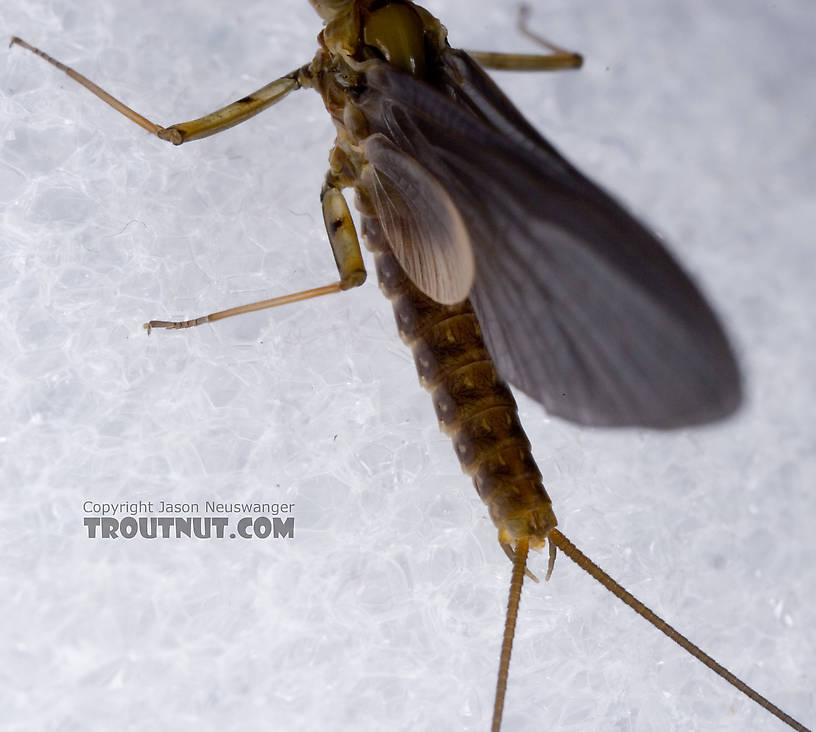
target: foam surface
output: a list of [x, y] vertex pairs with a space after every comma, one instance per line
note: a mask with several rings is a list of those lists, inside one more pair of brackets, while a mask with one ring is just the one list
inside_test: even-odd
[[[6, 729], [487, 730], [510, 570], [485, 511], [436, 422], [374, 278], [361, 290], [187, 331], [145, 334], [140, 325], [149, 318], [183, 318], [332, 281], [335, 275], [317, 200], [334, 131], [316, 93], [301, 91], [259, 118], [210, 140], [174, 148], [145, 134], [42, 61], [16, 47], [0, 60], [0, 299], [0, 459], [1, 501], [0, 703]], [[712, 428], [668, 434], [584, 430], [549, 418], [537, 404], [521, 399], [522, 415], [565, 533], [659, 613], [802, 722], [816, 725], [816, 567], [814, 261], [814, 16], [807, 0], [769, 6], [755, 0], [605, 3], [552, 0], [534, 14], [533, 25], [552, 39], [586, 54], [581, 73], [497, 76], [524, 113], [570, 158], [657, 227], [709, 294], [733, 335], [747, 379], [747, 404], [734, 419]], [[506, 709], [506, 730], [734, 730], [783, 728], [764, 712], [670, 644], [561, 557], [551, 583], [525, 587]], [[67, 62], [159, 124], [191, 119], [239, 97], [312, 58], [320, 21], [306, 2], [238, 4], [221, 0], [66, 3], [32, 0], [0, 11], [0, 26]], [[297, 523], [295, 540], [89, 540], [82, 523], [85, 501], [293, 501]], [[449, 28], [453, 45], [493, 50], [537, 50], [515, 32], [512, 4], [467, 0], [438, 0], [427, 5]]]

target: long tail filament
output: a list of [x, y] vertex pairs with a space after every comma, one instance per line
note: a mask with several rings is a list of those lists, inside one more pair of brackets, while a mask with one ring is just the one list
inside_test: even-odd
[[619, 599], [706, 666], [765, 709], [792, 728], [801, 732], [810, 732], [806, 727], [794, 719], [748, 685], [686, 638], [626, 590], [586, 556], [557, 529], [553, 529], [549, 535], [548, 540]]
[[501, 724], [511, 654], [521, 595], [522, 586], [526, 570], [526, 565], [529, 548], [529, 543], [526, 538], [517, 543], [515, 550], [513, 570], [509, 594], [508, 606], [504, 634], [502, 644], [491, 732], [499, 732]]

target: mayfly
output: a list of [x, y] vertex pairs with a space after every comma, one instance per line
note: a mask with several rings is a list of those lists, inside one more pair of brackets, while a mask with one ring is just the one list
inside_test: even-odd
[[431, 392], [438, 418], [497, 527], [500, 544], [514, 562], [492, 727], [500, 728], [514, 630], [529, 548], [549, 548], [548, 578], [559, 548], [611, 591], [709, 667], [796, 730], [806, 728], [749, 687], [666, 624], [593, 564], [561, 533], [506, 381], [541, 402], [551, 413], [584, 425], [679, 428], [720, 420], [737, 409], [741, 393], [739, 369], [720, 323], [693, 283], [653, 235], [602, 190], [573, 167], [536, 132], [481, 69], [488, 68], [551, 70], [579, 68], [582, 57], [539, 39], [549, 52], [541, 55], [460, 52], [448, 46], [445, 28], [429, 12], [407, 0], [310, 0], [324, 22], [315, 59], [232, 104], [193, 121], [161, 127], [126, 106], [85, 77], [15, 36], [12, 41], [49, 61], [147, 131], [177, 145], [217, 133], [252, 117], [299, 88], [313, 88], [321, 95], [338, 131], [321, 195], [323, 216], [339, 274], [338, 282], [181, 322], [150, 321], [145, 328], [182, 328], [361, 286], [366, 278], [358, 237], [342, 189], [354, 187], [366, 245], [374, 252], [380, 286], [393, 304], [400, 334], [413, 351], [422, 384]]

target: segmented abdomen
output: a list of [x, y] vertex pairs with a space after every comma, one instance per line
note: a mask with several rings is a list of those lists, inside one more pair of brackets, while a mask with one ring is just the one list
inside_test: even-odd
[[477, 491], [488, 507], [491, 517], [498, 528], [500, 543], [512, 545], [520, 538], [530, 538], [532, 545], [540, 545], [556, 522], [527, 438], [520, 423], [515, 398], [497, 373], [481, 336], [478, 320], [468, 302], [452, 306], [441, 305], [427, 297], [413, 285], [390, 250], [376, 219], [364, 215], [362, 228], [368, 247], [375, 252], [377, 273], [381, 288], [392, 302], [400, 335], [412, 349], [421, 384], [431, 393], [441, 429], [451, 437], [463, 470], [472, 477]]

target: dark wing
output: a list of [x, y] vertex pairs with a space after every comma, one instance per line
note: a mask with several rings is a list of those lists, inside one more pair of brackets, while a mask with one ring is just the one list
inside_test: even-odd
[[[470, 296], [489, 349], [502, 376], [547, 407], [550, 412], [582, 424], [668, 428], [712, 421], [733, 412], [740, 400], [740, 377], [734, 356], [718, 320], [691, 281], [654, 236], [602, 190], [577, 171], [540, 137], [479, 67], [463, 52], [447, 51], [436, 88], [381, 63], [372, 63], [366, 73], [367, 88], [356, 102], [367, 118], [373, 132], [390, 140], [389, 155], [370, 163], [384, 178], [397, 179], [406, 166], [412, 166], [414, 181], [419, 185], [417, 166], [426, 173], [427, 185], [442, 186], [464, 220], [476, 264], [476, 277]], [[417, 273], [405, 268], [418, 286]], [[415, 209], [414, 218], [421, 222], [422, 212]]]

